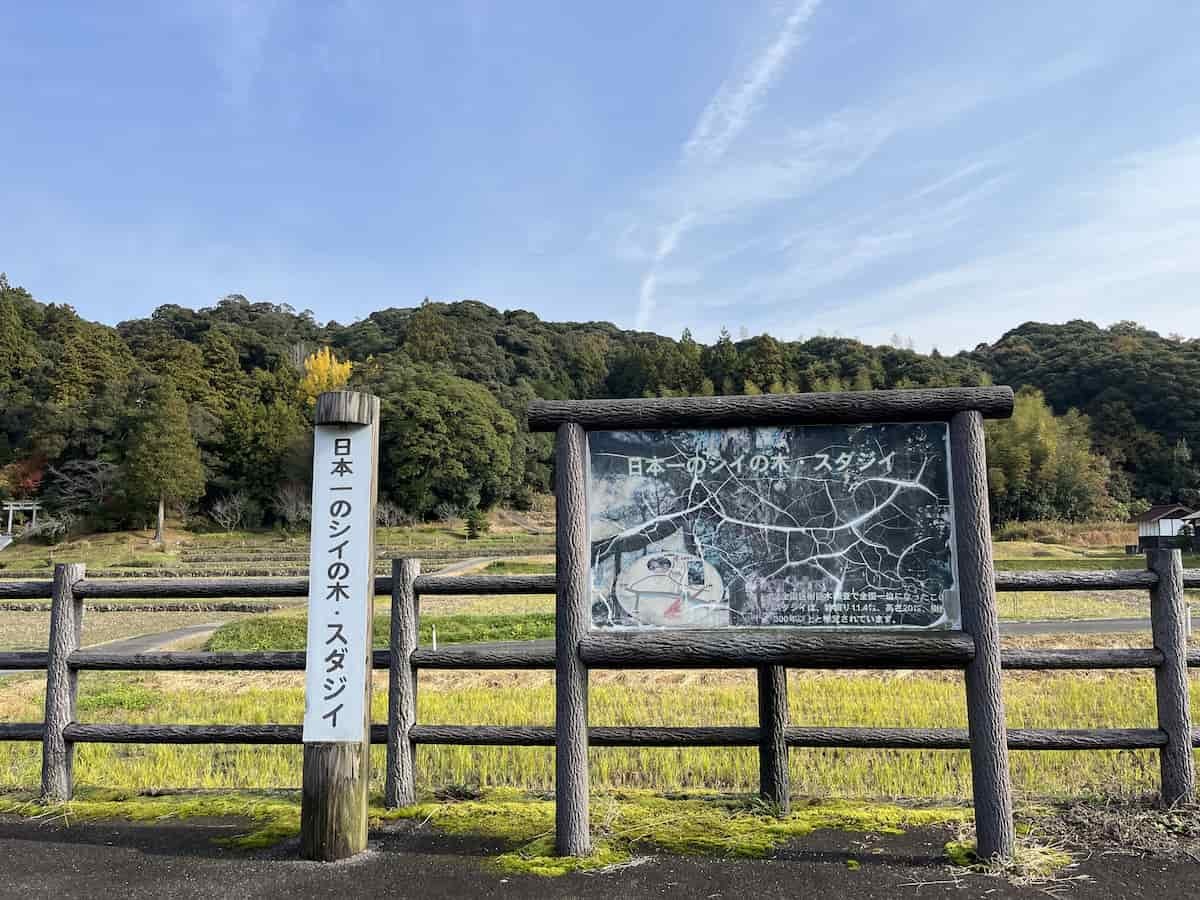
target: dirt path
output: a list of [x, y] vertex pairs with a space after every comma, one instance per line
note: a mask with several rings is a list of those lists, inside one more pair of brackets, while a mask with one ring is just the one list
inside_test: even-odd
[[1054, 896], [1082, 900], [1114, 900], [1150, 896], [1163, 900], [1194, 898], [1200, 890], [1200, 866], [1191, 860], [1093, 853], [1065, 875], [1085, 877], [1052, 885], [1018, 887], [997, 878], [962, 874], [948, 866], [942, 847], [951, 836], [945, 829], [924, 828], [893, 836], [820, 830], [785, 847], [769, 860], [651, 856], [620, 869], [552, 878], [505, 874], [488, 866], [486, 860], [502, 848], [489, 841], [445, 835], [407, 822], [372, 833], [369, 853], [340, 864], [299, 862], [295, 840], [263, 852], [244, 852], [221, 847], [214, 840], [239, 833], [245, 824], [232, 819], [134, 824], [116, 821], [74, 825], [0, 817], [0, 897], [26, 899], [119, 896], [126, 900], [212, 897], [301, 898], [338, 896], [561, 898], [663, 897], [696, 898], [915, 898], [1045, 898], [1050, 887]]
[[499, 517], [526, 530], [527, 532], [537, 535], [545, 535], [554, 534], [555, 528], [544, 526], [539, 526], [527, 517], [517, 512], [498, 508], [497, 513]]

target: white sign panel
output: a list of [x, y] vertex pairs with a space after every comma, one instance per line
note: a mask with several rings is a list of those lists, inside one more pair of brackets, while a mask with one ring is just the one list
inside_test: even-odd
[[366, 680], [370, 675], [367, 659], [371, 639], [369, 610], [373, 589], [371, 498], [371, 426], [319, 426], [315, 433], [309, 583], [304, 742], [352, 742], [366, 740]]

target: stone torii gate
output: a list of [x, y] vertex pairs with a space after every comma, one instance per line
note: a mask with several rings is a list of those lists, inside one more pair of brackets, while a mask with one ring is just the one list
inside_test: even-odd
[[30, 512], [32, 515], [30, 527], [36, 527], [37, 521], [37, 515], [41, 505], [36, 501], [4, 501], [4, 508], [7, 513], [7, 526], [4, 533], [11, 536], [13, 532], [13, 522], [14, 512]]

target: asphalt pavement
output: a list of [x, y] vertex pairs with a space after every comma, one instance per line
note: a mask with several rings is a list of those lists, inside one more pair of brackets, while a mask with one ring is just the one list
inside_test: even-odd
[[608, 871], [551, 878], [500, 873], [488, 860], [505, 848], [493, 841], [444, 835], [418, 823], [400, 823], [372, 833], [369, 852], [334, 865], [301, 861], [294, 839], [264, 852], [246, 852], [224, 848], [214, 841], [238, 833], [244, 822], [215, 819], [136, 824], [113, 822], [79, 824], [0, 817], [0, 897], [25, 900], [106, 897], [128, 900], [191, 898], [346, 898], [363, 897], [462, 898], [466, 897], [610, 899], [652, 897], [707, 898], [870, 898], [1044, 898], [1048, 895], [1081, 900], [1122, 900], [1141, 897], [1180, 900], [1200, 895], [1200, 864], [1189, 858], [1148, 858], [1101, 852], [1081, 854], [1079, 866], [1065, 871], [1058, 883], [1019, 887], [997, 877], [965, 874], [948, 866], [943, 845], [954, 835], [945, 828], [921, 828], [898, 836], [822, 830], [788, 844], [769, 859], [731, 859], [653, 855]]

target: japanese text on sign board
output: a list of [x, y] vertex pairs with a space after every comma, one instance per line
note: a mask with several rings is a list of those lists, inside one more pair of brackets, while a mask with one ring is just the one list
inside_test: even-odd
[[786, 626], [825, 628], [954, 628], [959, 622], [947, 425], [917, 423], [589, 432], [588, 512], [592, 565], [592, 622], [599, 628]]
[[360, 740], [364, 727], [364, 701], [367, 672], [365, 661], [369, 641], [367, 609], [370, 603], [373, 573], [370, 556], [370, 473], [363, 460], [370, 458], [370, 427], [341, 428], [319, 427], [315, 441], [305, 725], [304, 740]]

